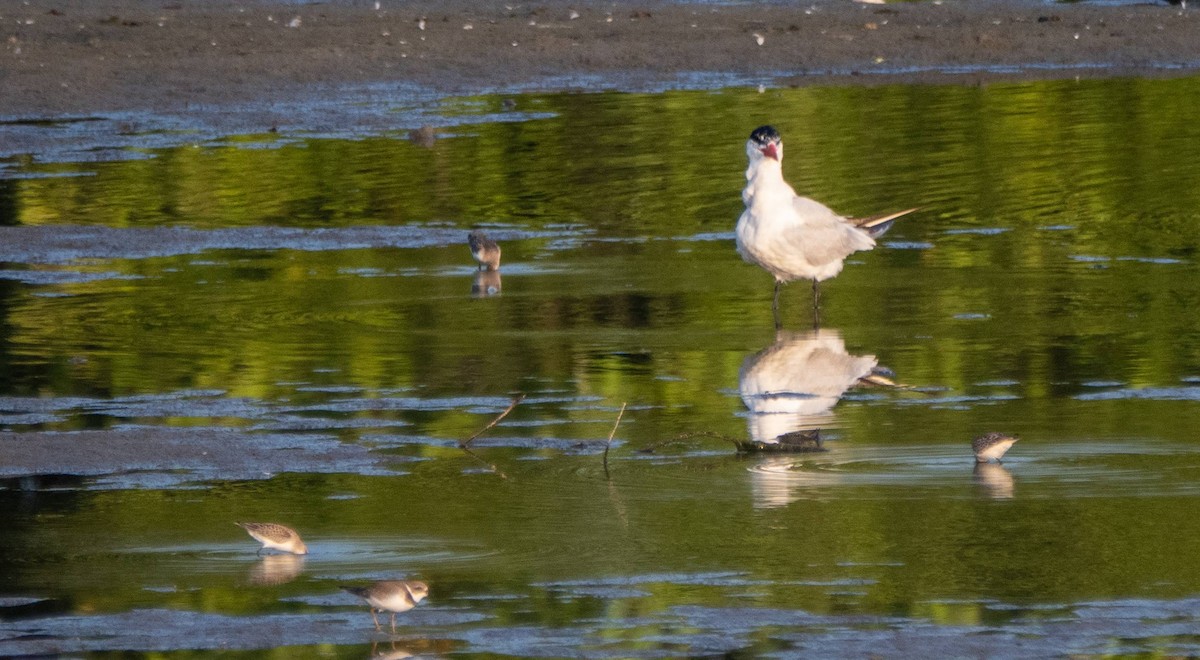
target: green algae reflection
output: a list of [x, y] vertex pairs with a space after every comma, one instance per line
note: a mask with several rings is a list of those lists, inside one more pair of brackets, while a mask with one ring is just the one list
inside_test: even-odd
[[[429, 579], [434, 593], [413, 619], [447, 640], [481, 622], [451, 618], [465, 612], [511, 631], [576, 626], [621, 654], [657, 649], [655, 636], [707, 630], [701, 611], [748, 608], [829, 616], [863, 615], [1036, 634], [1032, 623], [1083, 602], [1139, 598], [1158, 603], [1200, 592], [1200, 575], [1186, 550], [1196, 545], [1200, 364], [1198, 234], [1200, 227], [1200, 78], [988, 84], [521, 95], [517, 121], [469, 123], [503, 106], [499, 97], [445, 101], [459, 124], [425, 147], [397, 133], [342, 141], [259, 135], [157, 151], [129, 161], [21, 165], [0, 190], [0, 405], [0, 442], [33, 442], [55, 433], [227, 432], [232, 441], [303, 451], [304, 461], [241, 465], [195, 477], [164, 467], [12, 484], [0, 493], [0, 592], [47, 595], [59, 613], [108, 613], [150, 608], [246, 615], [324, 616], [350, 604], [329, 601], [339, 581], [400, 573]], [[854, 356], [874, 355], [908, 390], [851, 390], [821, 420], [831, 452], [802, 460], [733, 457], [729, 445], [696, 440], [646, 456], [633, 450], [701, 431], [745, 438], [750, 428], [737, 388], [744, 361], [774, 343], [768, 276], [738, 259], [732, 241], [749, 130], [769, 121], [784, 133], [787, 177], [797, 189], [851, 215], [922, 206], [826, 287], [822, 324]], [[251, 589], [236, 518], [278, 518], [301, 529], [315, 551], [285, 584]], [[483, 224], [505, 247], [501, 296], [475, 297], [466, 231]], [[1023, 436], [999, 473], [972, 474], [969, 438], [994, 429]], [[467, 456], [456, 447], [520, 392], [529, 397]], [[746, 648], [767, 649], [797, 631], [781, 621], [748, 625]], [[808, 329], [808, 289], [794, 285], [783, 296], [789, 330]], [[598, 457], [623, 402], [627, 404], [607, 480]], [[319, 460], [324, 443], [358, 449], [361, 462], [329, 465]]]

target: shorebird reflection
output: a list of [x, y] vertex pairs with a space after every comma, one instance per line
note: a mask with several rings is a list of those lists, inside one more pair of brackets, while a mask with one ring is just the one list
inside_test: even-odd
[[780, 437], [833, 425], [834, 416], [830, 411], [850, 387], [876, 376], [877, 360], [873, 355], [855, 356], [848, 354], [839, 332], [831, 329], [800, 332], [777, 331], [775, 343], [745, 359], [739, 374], [739, 392], [749, 412], [748, 423], [750, 437], [754, 442], [775, 443], [782, 441]]
[[289, 554], [273, 554], [265, 556], [250, 570], [249, 581], [256, 585], [271, 586], [284, 584], [296, 578], [302, 571], [305, 561], [305, 557]]
[[1014, 497], [1015, 482], [1011, 473], [999, 463], [993, 463], [977, 462], [974, 467], [973, 476], [976, 483], [993, 499], [1010, 499]]
[[391, 642], [391, 649], [378, 650], [379, 642], [371, 642], [371, 656], [372, 660], [403, 660], [407, 658], [413, 658], [413, 654], [409, 649], [396, 647], [396, 642]]
[[474, 278], [471, 290], [472, 296], [477, 297], [487, 297], [499, 295], [501, 292], [501, 276], [499, 270], [478, 270]]

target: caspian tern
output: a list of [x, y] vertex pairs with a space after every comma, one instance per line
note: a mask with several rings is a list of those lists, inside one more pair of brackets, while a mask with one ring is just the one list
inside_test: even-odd
[[895, 219], [913, 212], [917, 208], [861, 219], [843, 217], [817, 201], [798, 196], [782, 175], [783, 144], [779, 132], [768, 124], [754, 130], [746, 144], [748, 163], [746, 174], [747, 183], [742, 194], [745, 208], [736, 225], [737, 249], [745, 261], [767, 269], [776, 279], [772, 308], [778, 325], [778, 298], [781, 285], [797, 279], [812, 279], [814, 311], [819, 307], [819, 282], [834, 277], [842, 270], [844, 259], [853, 252], [873, 249], [876, 237], [882, 235]]

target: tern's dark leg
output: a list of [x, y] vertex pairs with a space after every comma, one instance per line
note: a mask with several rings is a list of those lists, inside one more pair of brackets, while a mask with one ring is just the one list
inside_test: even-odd
[[776, 281], [775, 286], [772, 309], [775, 327], [776, 331], [782, 329], [782, 324], [778, 309], [778, 298], [781, 285], [780, 282]]
[[820, 326], [820, 295], [819, 284], [815, 279], [813, 282], [813, 325], [814, 329], [818, 329]]
[[381, 631], [381, 627], [377, 620], [375, 608], [371, 607], [370, 609], [373, 620], [377, 631]]
[[396, 632], [396, 613], [392, 611], [391, 618], [391, 631], [394, 635]]

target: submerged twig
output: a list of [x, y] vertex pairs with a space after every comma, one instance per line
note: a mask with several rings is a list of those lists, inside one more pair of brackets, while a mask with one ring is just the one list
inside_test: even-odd
[[511, 412], [526, 396], [524, 393], [519, 393], [511, 402], [509, 406], [486, 425], [474, 434], [458, 443], [460, 449], [479, 462], [487, 466], [496, 474], [504, 479], [508, 479], [507, 475], [494, 464], [487, 461], [470, 449], [470, 444], [484, 433], [493, 427]]
[[628, 402], [623, 402], [622, 406], [612, 429], [607, 439], [603, 455], [603, 464], [606, 476], [606, 479], [609, 475], [608, 462], [608, 456], [611, 445], [611, 443], [622, 418]]
[[708, 431], [700, 431], [696, 432], [688, 432], [682, 433], [672, 438], [658, 442], [639, 451], [643, 453], [652, 453], [659, 448], [667, 445], [679, 443], [697, 437], [712, 437], [731, 442], [736, 447], [740, 446], [741, 441], [735, 438], [714, 432]]
[[459, 444], [460, 448], [467, 454], [479, 462], [487, 466], [496, 474], [503, 479], [508, 479], [507, 475], [494, 464], [489, 462], [481, 457], [464, 444]]
[[526, 396], [524, 393], [519, 393], [512, 401], [508, 407], [484, 427], [468, 438], [459, 442], [461, 448], [466, 449], [474, 440], [493, 427], [511, 412]]

